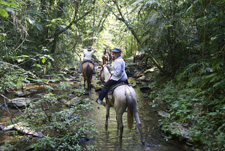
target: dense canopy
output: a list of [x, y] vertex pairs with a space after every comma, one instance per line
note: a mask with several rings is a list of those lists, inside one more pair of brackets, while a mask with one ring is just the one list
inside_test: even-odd
[[[123, 56], [128, 60], [134, 56], [142, 54], [143, 56], [142, 62], [145, 70], [149, 68], [156, 67], [159, 72], [155, 77], [154, 83], [150, 84], [152, 91], [150, 96], [152, 99], [160, 97], [173, 117], [164, 119], [162, 129], [166, 131], [170, 122], [176, 122], [190, 127], [191, 144], [197, 148], [196, 142], [200, 142], [205, 146], [204, 150], [225, 150], [225, 128], [225, 100], [224, 96], [225, 92], [225, 23], [224, 25], [225, 17], [224, 12], [225, 4], [225, 0], [106, 0], [0, 0], [0, 92], [3, 96], [7, 89], [20, 88], [23, 82], [36, 82], [45, 81], [45, 76], [64, 68], [78, 68], [81, 60], [83, 50], [89, 46], [94, 47], [97, 51], [95, 56], [97, 60], [101, 60], [101, 56], [104, 49], [110, 50], [116, 47], [120, 47], [123, 51]], [[197, 107], [199, 112], [195, 112]]]

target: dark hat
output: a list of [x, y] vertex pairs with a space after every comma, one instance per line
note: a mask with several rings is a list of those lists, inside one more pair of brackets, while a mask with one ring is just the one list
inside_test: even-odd
[[115, 48], [111, 51], [114, 52], [118, 53], [121, 52], [121, 49], [117, 48]]

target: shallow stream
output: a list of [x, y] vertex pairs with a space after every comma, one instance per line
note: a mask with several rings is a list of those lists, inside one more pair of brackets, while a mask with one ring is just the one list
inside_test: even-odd
[[[147, 94], [140, 91], [140, 90], [137, 86], [135, 89], [137, 96], [139, 108], [139, 115], [142, 123], [143, 133], [144, 133], [145, 145], [143, 146], [140, 141], [140, 136], [135, 124], [134, 125], [132, 130], [129, 130], [127, 126], [127, 113], [125, 112], [123, 116], [124, 131], [122, 141], [119, 137], [117, 130], [117, 124], [115, 114], [115, 112], [113, 108], [110, 109], [110, 115], [109, 122], [108, 131], [105, 130], [105, 125], [106, 109], [104, 106], [100, 105], [95, 102], [93, 104], [93, 109], [88, 113], [89, 119], [95, 120], [95, 126], [98, 132], [97, 135], [93, 136], [93, 140], [80, 144], [83, 146], [94, 146], [96, 151], [142, 151], [140, 150], [147, 151], [186, 151], [186, 145], [182, 144], [175, 140], [171, 140], [168, 142], [164, 140], [163, 133], [160, 129], [158, 121], [160, 117], [157, 112], [157, 108], [153, 108], [149, 105], [149, 101]], [[5, 125], [7, 120], [11, 120], [9, 114], [4, 110], [0, 109], [0, 125]], [[0, 131], [0, 146], [7, 140], [13, 139], [12, 137], [7, 135], [4, 131]], [[97, 97], [98, 93], [95, 90], [93, 87], [88, 97], [94, 101]], [[20, 114], [17, 109], [10, 109], [14, 116]], [[94, 76], [93, 78], [93, 82], [94, 88], [99, 80]], [[129, 83], [136, 85], [134, 78], [130, 78]], [[3, 99], [0, 97], [0, 103], [3, 103]], [[9, 94], [8, 98], [13, 98], [13, 96]], [[80, 81], [83, 81], [81, 75], [80, 77]], [[77, 85], [82, 85], [79, 81]]]
[[[160, 151], [185, 151], [186, 145], [182, 144], [175, 140], [168, 142], [164, 140], [163, 135], [164, 135], [160, 129], [158, 121], [160, 117], [157, 112], [157, 110], [149, 105], [149, 100], [146, 94], [141, 92], [139, 88], [135, 88], [137, 96], [139, 108], [139, 115], [142, 123], [143, 133], [144, 133], [145, 145], [143, 146], [140, 140], [140, 136], [135, 123], [132, 130], [129, 130], [127, 124], [127, 113], [125, 112], [123, 116], [124, 131], [122, 140], [120, 140], [117, 131], [117, 125], [114, 107], [110, 109], [110, 114], [108, 130], [107, 132], [105, 128], [106, 109], [104, 106], [94, 103], [93, 107], [94, 109], [89, 113], [90, 119], [96, 120], [96, 129], [98, 130], [98, 134], [94, 138], [93, 140], [85, 143], [85, 145], [93, 145], [96, 147], [95, 150], [102, 151]], [[89, 97], [94, 100], [97, 98], [97, 94], [92, 88], [91, 94], [89, 94]], [[130, 77], [129, 82], [136, 86], [134, 79]]]

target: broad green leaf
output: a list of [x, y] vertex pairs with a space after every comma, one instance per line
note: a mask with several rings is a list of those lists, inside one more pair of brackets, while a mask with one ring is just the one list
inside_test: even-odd
[[18, 63], [19, 63], [25, 60], [22, 58], [18, 58], [20, 59], [16, 59]]
[[47, 58], [43, 58], [42, 61], [42, 63], [45, 63], [47, 60]]
[[17, 90], [18, 89], [22, 88], [23, 84], [22, 86], [22, 81], [17, 81], [16, 88], [17, 86]]
[[173, 27], [173, 25], [165, 25], [165, 27]]
[[2, 1], [0, 1], [0, 4], [2, 4], [6, 6], [11, 6], [18, 7], [18, 5], [13, 3], [6, 2]]
[[35, 23], [35, 25], [39, 31], [42, 31], [43, 29], [42, 25], [40, 24]]
[[4, 9], [0, 9], [0, 13], [2, 16], [7, 18], [8, 16], [8, 14], [6, 10]]

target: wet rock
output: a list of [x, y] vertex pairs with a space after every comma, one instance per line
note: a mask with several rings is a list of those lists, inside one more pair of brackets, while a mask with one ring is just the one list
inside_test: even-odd
[[145, 93], [150, 91], [150, 88], [147, 86], [143, 86], [139, 88], [141, 89], [140, 90]]
[[93, 140], [93, 138], [83, 137], [81, 137], [79, 141], [79, 143], [82, 143]]
[[21, 98], [17, 98], [11, 99], [8, 103], [9, 106], [11, 107], [15, 107], [16, 106], [20, 108], [22, 108], [29, 104], [32, 100], [28, 98], [23, 98], [25, 97]]
[[158, 114], [163, 117], [168, 118], [170, 118], [170, 114], [164, 111], [160, 110], [159, 112], [158, 110]]
[[30, 92], [33, 93], [37, 92], [39, 90], [35, 89], [31, 89]]
[[33, 97], [41, 97], [45, 96], [45, 93], [40, 93], [38, 94], [37, 94]]
[[145, 75], [143, 75], [139, 77], [138, 80], [145, 81], [143, 80], [147, 80], [146, 79]]
[[0, 125], [0, 130], [1, 130], [5, 127], [3, 125]]
[[162, 101], [161, 97], [157, 96], [159, 97], [154, 98], [153, 103], [158, 104], [160, 104]]
[[31, 92], [26, 91], [22, 92], [24, 91], [16, 91], [15, 94], [15, 96], [19, 97], [23, 97], [27, 96], [31, 94]]
[[80, 98], [79, 97], [75, 97], [70, 100], [66, 102], [65, 101], [66, 106], [70, 107], [76, 102], [80, 102]]
[[168, 126], [168, 129], [169, 133], [170, 133], [179, 137], [179, 138], [186, 139], [190, 140], [191, 138], [188, 133], [189, 131], [190, 130], [184, 127], [179, 123], [174, 123], [176, 122], [172, 123]]

